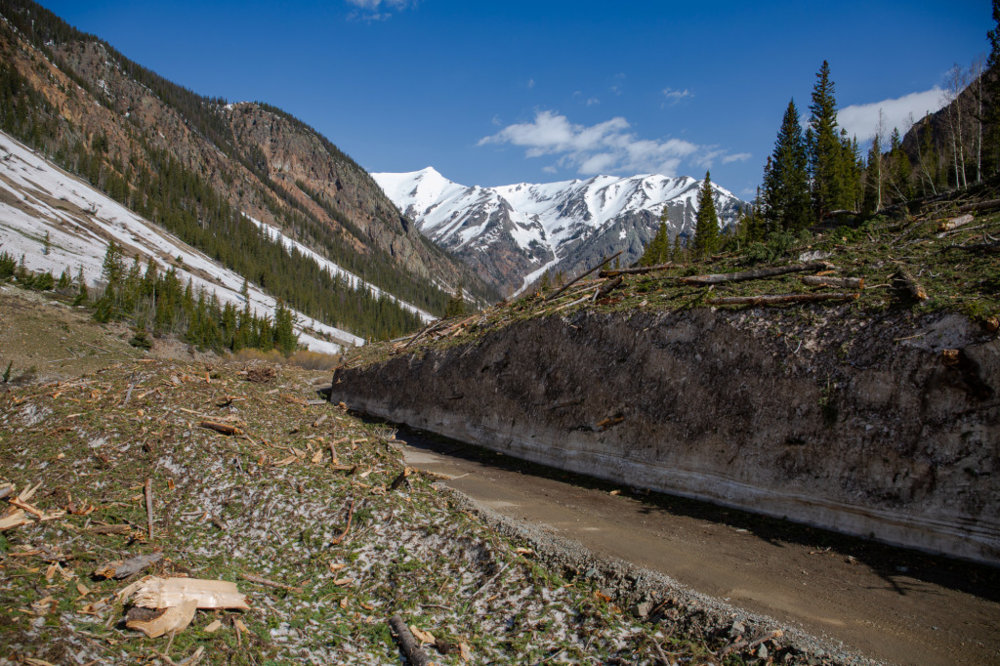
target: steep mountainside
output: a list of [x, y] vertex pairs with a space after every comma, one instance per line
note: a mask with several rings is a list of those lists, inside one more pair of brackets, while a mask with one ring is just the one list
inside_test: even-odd
[[[133, 63], [98, 38], [78, 32], [44, 9], [25, 0], [0, 1], [0, 102], [0, 128], [53, 157], [61, 166], [79, 173], [119, 202], [178, 234], [181, 238], [235, 268], [228, 246], [239, 246], [238, 219], [243, 213], [278, 229], [341, 267], [427, 311], [441, 312], [449, 295], [432, 283], [447, 289], [461, 282], [470, 291], [487, 299], [491, 293], [469, 272], [421, 236], [400, 213], [363, 169], [314, 130], [278, 109], [259, 103], [227, 104], [222, 100], [203, 98]], [[305, 291], [302, 276], [285, 278], [277, 271], [254, 269], [247, 275], [286, 300], [335, 323], [338, 306]]]
[[998, 130], [990, 127], [990, 110], [1000, 106], [1000, 100], [991, 99], [989, 81], [1000, 77], [1000, 67], [987, 68], [979, 77], [974, 78], [943, 108], [915, 122], [902, 139], [902, 146], [913, 168], [918, 191], [925, 195], [937, 194], [942, 191], [974, 184], [1000, 169], [1000, 140], [992, 134]]
[[[447, 179], [431, 167], [413, 173], [377, 173], [373, 176], [399, 208], [414, 218], [423, 233], [476, 269], [480, 275], [508, 293], [521, 291], [548, 271], [570, 273], [593, 266], [600, 258], [624, 249], [623, 262], [633, 263], [656, 232], [664, 205], [668, 208], [670, 236], [692, 237], [697, 209], [697, 196], [701, 182], [687, 177], [674, 178], [658, 175], [642, 175], [625, 178], [606, 176], [544, 184], [525, 183], [496, 187], [463, 186]], [[729, 191], [714, 185], [722, 227], [736, 220], [742, 202]]]

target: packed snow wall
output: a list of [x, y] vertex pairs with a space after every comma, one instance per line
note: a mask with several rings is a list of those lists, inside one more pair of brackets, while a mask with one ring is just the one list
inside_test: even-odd
[[625, 484], [709, 501], [895, 544], [1000, 565], [1000, 341], [995, 334], [958, 315], [859, 314], [846, 307], [776, 311], [691, 311], [675, 313], [581, 314], [524, 321], [485, 334], [473, 343], [395, 356], [375, 365], [335, 371], [331, 399], [363, 412], [551, 466]]

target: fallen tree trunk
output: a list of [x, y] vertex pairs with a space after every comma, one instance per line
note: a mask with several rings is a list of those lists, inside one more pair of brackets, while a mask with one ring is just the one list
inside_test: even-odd
[[674, 268], [677, 264], [671, 262], [666, 263], [653, 266], [606, 270], [600, 272], [598, 277], [606, 278], [621, 275], [644, 274]]
[[938, 227], [938, 232], [943, 232], [955, 229], [970, 223], [975, 219], [971, 214], [967, 214], [944, 221]]
[[404, 655], [412, 666], [429, 666], [431, 663], [429, 658], [418, 645], [412, 634], [407, 626], [400, 616], [397, 614], [391, 617], [388, 622], [395, 639]]
[[619, 251], [610, 257], [604, 260], [593, 268], [588, 270], [574, 278], [550, 296], [546, 298], [546, 302], [553, 300], [565, 291], [571, 286], [585, 277], [598, 270], [620, 255], [621, 255], [623, 251]]
[[1000, 208], [1000, 199], [996, 199], [985, 201], [972, 203], [959, 206], [959, 212], [968, 212], [990, 210]]
[[864, 288], [864, 278], [839, 277], [814, 275], [812, 276], [803, 276], [801, 279], [804, 284], [815, 286], [825, 286], [850, 289], [856, 289], [860, 290]]
[[609, 293], [622, 284], [624, 278], [622, 276], [618, 276], [605, 284], [600, 289], [595, 292], [593, 299], [595, 302], [609, 294]]
[[809, 294], [791, 294], [721, 297], [705, 301], [710, 305], [772, 305], [829, 301], [843, 301], [854, 300], [859, 297], [859, 293], [813, 293]]
[[739, 282], [760, 279], [798, 272], [809, 272], [833, 269], [833, 265], [827, 262], [818, 261], [804, 264], [797, 264], [785, 266], [771, 267], [721, 274], [711, 274], [683, 277], [673, 277], [665, 279], [680, 281], [685, 284], [703, 286], [731, 282]]

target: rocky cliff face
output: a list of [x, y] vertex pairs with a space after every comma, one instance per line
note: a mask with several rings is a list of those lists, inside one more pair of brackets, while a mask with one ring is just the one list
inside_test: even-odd
[[701, 310], [664, 314], [585, 314], [529, 320], [487, 333], [474, 343], [395, 357], [374, 366], [336, 371], [331, 399], [374, 415], [539, 462], [633, 486], [698, 498], [892, 543], [997, 564], [1000, 553], [1000, 340], [958, 315], [862, 316], [845, 308], [836, 311], [769, 314]]

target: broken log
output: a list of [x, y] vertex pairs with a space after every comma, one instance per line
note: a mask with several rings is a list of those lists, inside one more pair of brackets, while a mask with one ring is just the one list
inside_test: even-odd
[[963, 226], [972, 222], [974, 218], [972, 214], [967, 214], [944, 221], [938, 226], [938, 231], [941, 232], [949, 231]]
[[803, 276], [801, 279], [804, 284], [815, 286], [824, 286], [848, 289], [853, 289], [862, 290], [864, 287], [864, 278], [837, 277], [824, 275], [814, 275], [812, 276]]
[[913, 298], [920, 300], [928, 300], [928, 295], [926, 291], [904, 265], [899, 265], [896, 272], [896, 276], [902, 281]]
[[645, 274], [673, 268], [678, 265], [672, 262], [652, 266], [636, 267], [608, 270], [604, 270], [599, 273], [599, 277], [604, 278], [614, 277], [620, 275], [624, 275]]
[[160, 561], [163, 557], [163, 552], [155, 552], [147, 555], [139, 555], [123, 561], [116, 561], [107, 563], [99, 567], [95, 571], [93, 575], [107, 579], [125, 579]]
[[971, 245], [950, 245], [942, 251], [955, 250], [960, 250], [970, 252], [978, 252], [995, 253], [1000, 252], [1000, 242], [990, 242], [986, 243], [979, 243]]
[[242, 431], [237, 427], [227, 424], [207, 420], [199, 422], [199, 427], [209, 429], [225, 435], [230, 436], [242, 434]]
[[990, 200], [972, 203], [963, 205], [958, 208], [959, 212], [974, 212], [990, 210], [1000, 208], [1000, 199], [993, 199], [995, 200]]
[[554, 300], [571, 286], [585, 277], [600, 269], [604, 266], [623, 253], [623, 250], [616, 253], [610, 257], [604, 260], [596, 266], [575, 277], [551, 295], [545, 299], [546, 302]]
[[808, 293], [802, 294], [758, 295], [754, 296], [726, 297], [715, 298], [705, 302], [709, 305], [772, 305], [829, 301], [842, 301], [855, 300], [861, 295], [857, 293]]
[[619, 275], [603, 285], [602, 285], [600, 289], [596, 291], [593, 298], [594, 302], [608, 295], [609, 293], [622, 284], [624, 278]]
[[731, 273], [717, 274], [710, 274], [682, 277], [672, 277], [664, 279], [680, 281], [685, 284], [699, 286], [704, 286], [732, 282], [737, 282], [761, 279], [797, 272], [812, 272], [833, 269], [833, 265], [827, 262], [819, 261], [802, 264], [796, 264], [785, 266], [768, 267]]
[[179, 605], [190, 599], [196, 601], [197, 609], [227, 609], [250, 610], [245, 596], [239, 592], [235, 583], [221, 580], [217, 580], [173, 577], [164, 579], [159, 577], [151, 576], [130, 585], [117, 594], [120, 600], [124, 600], [134, 594], [133, 605], [149, 608], [162, 608]]
[[407, 626], [400, 616], [397, 614], [391, 617], [388, 622], [394, 637], [405, 657], [412, 666], [428, 666], [432, 663], [428, 657], [418, 645], [412, 634]]
[[[552, 310], [553, 314], [562, 310], [567, 309], [574, 306], [593, 298], [593, 295], [584, 295], [583, 297], [559, 306]], [[595, 293], [596, 296], [596, 290]]]

